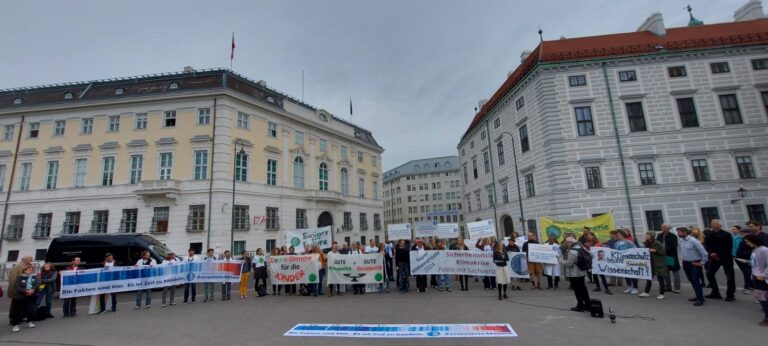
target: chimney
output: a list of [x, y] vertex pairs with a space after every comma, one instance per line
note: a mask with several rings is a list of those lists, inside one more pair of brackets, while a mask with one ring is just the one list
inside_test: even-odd
[[746, 21], [764, 18], [765, 17], [762, 4], [760, 0], [751, 0], [734, 12], [734, 21], [738, 22], [741, 21]]
[[183, 69], [183, 72], [186, 73], [195, 72], [195, 69], [193, 67], [189, 66], [185, 66]]
[[648, 17], [645, 21], [637, 30], [637, 32], [648, 31], [653, 33], [658, 36], [666, 36], [666, 31], [661, 13], [655, 12]]
[[488, 99], [480, 99], [478, 102], [478, 110], [482, 109], [482, 108], [488, 101]]
[[525, 50], [521, 52], [520, 59], [521, 63], [524, 63], [527, 58], [532, 54], [532, 51], [526, 50]]

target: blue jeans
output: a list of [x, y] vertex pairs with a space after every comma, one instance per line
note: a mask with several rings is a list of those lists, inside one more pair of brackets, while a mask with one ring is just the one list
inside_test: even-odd
[[151, 302], [151, 298], [152, 292], [151, 294], [151, 289], [147, 289], [145, 290], [138, 290], [136, 296], [136, 306], [139, 307], [141, 306], [141, 298], [143, 293], [147, 294], [146, 295], [145, 306], [150, 306]]
[[319, 277], [318, 281], [315, 285], [315, 291], [314, 289], [316, 295], [323, 295], [322, 287], [324, 286], [322, 284], [326, 269], [322, 268], [320, 269], [319, 270]]
[[40, 306], [43, 300], [44, 297], [45, 299], [47, 315], [51, 315], [52, 306], [53, 290], [47, 288], [38, 294], [35, 306], [36, 308]]
[[696, 300], [702, 302], [704, 301], [702, 284], [701, 283], [702, 271], [702, 267], [696, 266], [691, 262], [683, 261], [683, 268], [687, 278], [691, 283], [693, 287], [696, 296]]
[[184, 303], [187, 303], [190, 297], [190, 290], [191, 292], [191, 300], [194, 304], [195, 300], [196, 294], [196, 283], [188, 283], [184, 285]]
[[447, 274], [437, 275], [438, 282], [438, 286], [442, 289], [442, 288], [449, 289], [451, 288], [451, 282], [450, 275]]
[[409, 272], [408, 263], [398, 263], [397, 280], [397, 285], [401, 292], [408, 292], [410, 286], [408, 278]]

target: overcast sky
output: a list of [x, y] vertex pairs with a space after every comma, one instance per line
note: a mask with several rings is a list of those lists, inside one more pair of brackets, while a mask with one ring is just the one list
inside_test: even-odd
[[472, 119], [478, 99], [490, 97], [518, 64], [521, 50], [533, 50], [539, 41], [537, 30], [541, 26], [545, 40], [634, 31], [651, 12], [662, 12], [667, 27], [684, 26], [689, 21], [684, 6], [690, 3], [696, 17], [707, 23], [731, 21], [733, 12], [748, 0], [651, 0], [640, 1], [588, 0], [489, 1], [401, 0], [209, 1], [61, 1], [3, 0], [0, 4], [0, 88], [4, 88], [178, 71], [188, 65], [196, 68], [229, 67], [231, 32], [236, 35], [235, 71], [255, 80], [264, 79], [271, 87], [301, 99], [301, 72], [305, 71], [305, 101], [349, 120], [349, 98], [354, 104], [353, 122], [370, 130], [385, 149], [383, 163], [385, 171], [413, 159], [457, 154], [456, 144]]

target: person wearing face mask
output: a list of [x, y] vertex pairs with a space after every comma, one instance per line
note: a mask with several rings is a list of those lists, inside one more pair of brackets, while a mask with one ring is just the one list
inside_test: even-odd
[[683, 263], [683, 269], [687, 278], [693, 287], [696, 297], [688, 300], [694, 302], [694, 306], [700, 306], [704, 304], [703, 288], [701, 282], [702, 269], [708, 260], [708, 254], [701, 243], [694, 237], [690, 235], [690, 230], [685, 227], [678, 227], [678, 235], [680, 238], [681, 259]]

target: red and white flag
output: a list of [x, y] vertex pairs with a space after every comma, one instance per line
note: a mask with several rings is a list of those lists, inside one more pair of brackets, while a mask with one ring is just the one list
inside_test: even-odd
[[236, 46], [235, 43], [234, 32], [232, 35], [231, 52], [231, 60], [233, 60], [234, 56], [234, 51]]

